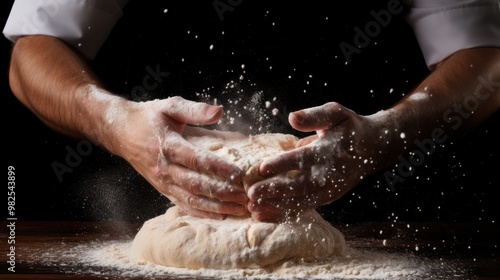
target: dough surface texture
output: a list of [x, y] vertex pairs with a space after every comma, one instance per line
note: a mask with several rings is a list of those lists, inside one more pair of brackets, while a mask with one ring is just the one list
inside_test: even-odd
[[[249, 268], [263, 268], [293, 259], [319, 260], [336, 255], [344, 255], [347, 249], [343, 234], [325, 220], [314, 210], [305, 211], [293, 220], [278, 224], [253, 221], [250, 216], [238, 217], [229, 217], [222, 221], [209, 219], [204, 219], [183, 215], [179, 207], [175, 206], [168, 209], [166, 213], [146, 221], [134, 239], [131, 250], [131, 258], [145, 260], [165, 266], [195, 269], [207, 268], [218, 269]], [[242, 139], [223, 140], [204, 136], [187, 140], [201, 148], [211, 151], [227, 160], [235, 163], [244, 170], [248, 170], [247, 176], [253, 176], [250, 171], [264, 159], [294, 147], [296, 140], [294, 136], [282, 134], [261, 134]]]

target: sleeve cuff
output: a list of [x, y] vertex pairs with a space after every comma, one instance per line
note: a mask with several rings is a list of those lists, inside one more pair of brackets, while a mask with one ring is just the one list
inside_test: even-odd
[[[473, 1], [469, 0], [461, 1], [432, 1], [434, 0], [421, 1], [415, 0], [408, 17], [408, 21], [413, 28], [428, 67], [432, 69], [440, 62], [455, 52], [464, 49], [479, 47], [500, 47], [500, 5], [498, 0], [485, 0]], [[454, 3], [450, 5], [441, 5], [437, 3], [444, 3]]]
[[19, 37], [29, 35], [46, 35], [56, 37], [64, 41], [79, 50], [89, 59], [93, 59], [122, 14], [122, 5], [116, 1], [110, 0], [83, 0], [61, 1], [48, 1], [16, 0], [13, 6], [3, 31], [5, 37], [14, 43]]

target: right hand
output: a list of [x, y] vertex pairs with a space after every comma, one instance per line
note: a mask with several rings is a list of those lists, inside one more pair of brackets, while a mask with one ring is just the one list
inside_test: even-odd
[[188, 142], [184, 137], [191, 135], [215, 134], [222, 138], [241, 137], [238, 133], [212, 131], [186, 125], [207, 125], [216, 123], [221, 117], [223, 113], [222, 107], [189, 101], [178, 97], [139, 103], [126, 101], [124, 117], [117, 117], [118, 121], [110, 127], [113, 131], [115, 142], [110, 150], [125, 159], [149, 182], [158, 190], [189, 215], [206, 218], [223, 219], [227, 215], [243, 215], [247, 213], [246, 205], [248, 198], [241, 182], [242, 171], [236, 166], [225, 161], [211, 153], [200, 149]]

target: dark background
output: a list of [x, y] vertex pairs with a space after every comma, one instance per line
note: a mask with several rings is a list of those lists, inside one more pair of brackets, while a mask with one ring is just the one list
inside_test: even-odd
[[[369, 11], [384, 9], [388, 1], [365, 1], [330, 8], [326, 0], [294, 3], [270, 1], [244, 1], [224, 13], [221, 21], [211, 1], [198, 2], [182, 1], [149, 1], [148, 5], [132, 0], [125, 9], [124, 14], [94, 61], [90, 62], [101, 79], [110, 89], [131, 99], [146, 100], [177, 95], [196, 100], [205, 100], [196, 93], [204, 93], [216, 98], [229, 109], [233, 109], [226, 101], [237, 98], [247, 104], [255, 93], [262, 92], [262, 101], [276, 99], [272, 105], [282, 112], [274, 117], [267, 109], [263, 131], [294, 133], [284, 121], [287, 112], [335, 100], [361, 114], [370, 114], [393, 105], [429, 73], [411, 29], [400, 14], [393, 16], [391, 22], [358, 54], [353, 54], [351, 63], [347, 64], [338, 45], [343, 41], [352, 45], [355, 25], [362, 28], [373, 19]], [[76, 150], [82, 142], [64, 137], [47, 128], [15, 99], [8, 86], [8, 63], [11, 43], [3, 37], [0, 41], [0, 67], [2, 100], [4, 115], [3, 149], [6, 164], [16, 167], [16, 217], [25, 220], [131, 220], [141, 222], [166, 211], [167, 202], [124, 161], [93, 146], [92, 151], [69, 173], [64, 174], [60, 182], [51, 167], [54, 162], [64, 163], [69, 150]], [[382, 172], [369, 177], [350, 193], [331, 205], [321, 208], [321, 213], [333, 222], [352, 223], [372, 221], [444, 221], [498, 223], [499, 211], [496, 194], [499, 186], [499, 112], [464, 137], [446, 141], [403, 183], [391, 189], [386, 182]], [[134, 88], [142, 86], [149, 66], [171, 74], [146, 95], [134, 95]], [[1, 1], [1, 23], [3, 27], [13, 1]], [[231, 80], [236, 87], [225, 89]]]

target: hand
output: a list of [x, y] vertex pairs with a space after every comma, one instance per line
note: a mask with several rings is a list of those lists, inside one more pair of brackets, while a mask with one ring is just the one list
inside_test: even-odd
[[[316, 131], [316, 135], [301, 139], [298, 143], [296, 148], [262, 162], [259, 168], [260, 175], [268, 178], [250, 186], [248, 190], [249, 201], [248, 208], [254, 220], [275, 222], [284, 220], [304, 210], [317, 208], [318, 206], [330, 203], [338, 199], [354, 187], [366, 176], [373, 171], [374, 163], [377, 157], [376, 148], [381, 139], [374, 139], [374, 133], [377, 129], [371, 118], [361, 116], [337, 103], [328, 103], [322, 106], [315, 107], [291, 113], [289, 117], [290, 123], [294, 129], [305, 132]], [[297, 174], [293, 176], [275, 176], [289, 172]]]
[[119, 120], [113, 128], [117, 145], [114, 145], [117, 154], [124, 158], [147, 180], [158, 190], [189, 215], [207, 218], [223, 219], [227, 214], [234, 215], [242, 215], [248, 212], [246, 206], [248, 199], [246, 193], [241, 184], [241, 170], [237, 167], [208, 152], [195, 147], [184, 138], [190, 135], [215, 134], [219, 137], [224, 138], [239, 137], [239, 134], [218, 132], [187, 126], [187, 124], [200, 125], [206, 125], [216, 123], [223, 113], [222, 107], [189, 101], [179, 97], [165, 99], [138, 103], [127, 101], [125, 117]]

